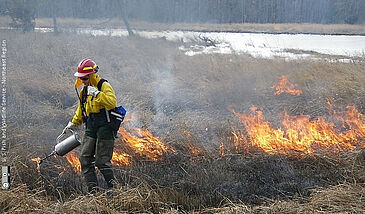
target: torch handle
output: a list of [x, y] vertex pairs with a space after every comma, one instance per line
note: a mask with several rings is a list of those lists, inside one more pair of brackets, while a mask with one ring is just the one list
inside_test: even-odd
[[67, 129], [61, 133], [56, 139], [57, 144], [60, 143], [60, 139], [66, 134], [66, 130], [69, 130], [74, 136], [75, 133], [76, 132], [71, 129]]

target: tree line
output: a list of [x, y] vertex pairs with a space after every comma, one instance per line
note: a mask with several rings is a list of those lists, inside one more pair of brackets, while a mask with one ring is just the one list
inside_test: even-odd
[[139, 20], [166, 23], [175, 23], [179, 22], [192, 23], [311, 23], [334, 24], [361, 24], [365, 22], [365, 0], [64, 0], [60, 1], [54, 0], [0, 0], [0, 15], [10, 15], [12, 18], [25, 16], [31, 19], [38, 17], [52, 17], [97, 18], [122, 18], [130, 20]]

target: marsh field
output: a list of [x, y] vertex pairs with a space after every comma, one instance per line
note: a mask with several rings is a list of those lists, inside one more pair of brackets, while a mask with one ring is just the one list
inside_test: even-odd
[[[363, 60], [347, 63], [325, 60], [287, 60], [280, 58], [266, 59], [256, 58], [243, 54], [202, 54], [189, 57], [177, 48], [182, 44], [161, 39], [146, 39], [138, 37], [116, 37], [81, 35], [66, 33], [26, 33], [2, 30], [1, 39], [6, 40], [7, 54], [7, 140], [10, 144], [8, 163], [11, 167], [11, 189], [0, 191], [0, 212], [5, 213], [361, 213], [365, 212], [365, 155], [362, 150], [365, 146], [365, 125], [363, 115], [365, 111], [365, 74]], [[119, 132], [119, 137], [116, 141], [114, 168], [119, 183], [112, 198], [108, 198], [102, 191], [94, 196], [86, 195], [76, 161], [70, 157], [51, 157], [38, 168], [33, 158], [44, 157], [52, 151], [57, 137], [71, 118], [77, 106], [77, 98], [74, 88], [74, 75], [78, 62], [85, 57], [92, 58], [100, 66], [99, 75], [108, 80], [113, 87], [119, 104], [124, 106], [128, 111], [126, 119]], [[277, 93], [278, 82], [286, 79], [288, 88], [301, 93], [292, 94], [287, 91]], [[71, 153], [77, 156], [79, 147]], [[82, 135], [83, 127], [77, 130]]]

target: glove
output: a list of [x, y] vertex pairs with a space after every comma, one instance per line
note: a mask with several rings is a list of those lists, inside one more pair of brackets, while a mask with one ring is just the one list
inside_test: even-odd
[[95, 97], [101, 92], [96, 88], [92, 86], [88, 86], [87, 91], [87, 95]]
[[76, 124], [75, 124], [70, 121], [69, 122], [65, 128], [64, 129], [62, 133], [65, 133], [66, 131], [66, 130], [75, 128], [76, 126]]

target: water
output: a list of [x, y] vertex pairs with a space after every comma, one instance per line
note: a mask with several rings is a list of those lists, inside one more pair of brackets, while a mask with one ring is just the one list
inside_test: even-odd
[[[179, 49], [185, 52], [186, 55], [193, 56], [199, 54], [210, 54], [214, 53], [225, 54], [248, 54], [254, 57], [261, 58], [275, 58], [296, 59], [307, 58], [316, 59], [327, 55], [334, 56], [339, 60], [345, 62], [353, 62], [354, 58], [364, 57], [365, 49], [365, 36], [337, 35], [292, 34], [274, 34], [252, 33], [207, 32], [179, 31], [136, 31], [135, 34], [141, 37], [151, 39], [162, 38], [171, 41], [183, 42]], [[124, 29], [102, 29], [80, 28], [64, 29], [62, 31], [72, 31], [81, 34], [87, 34], [97, 36], [123, 37], [128, 36], [128, 32]], [[37, 28], [36, 31], [41, 32], [49, 32], [53, 29], [47, 28]]]

